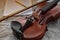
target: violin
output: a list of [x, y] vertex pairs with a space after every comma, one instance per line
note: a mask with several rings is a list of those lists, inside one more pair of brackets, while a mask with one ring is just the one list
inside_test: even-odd
[[37, 6], [37, 7], [34, 11], [32, 15], [32, 16], [27, 17], [23, 16], [25, 17], [21, 17], [16, 21], [12, 21], [11, 23], [11, 27], [13, 31], [14, 36], [18, 38], [20, 40], [41, 40], [44, 36], [46, 32], [47, 31], [48, 31], [47, 27], [48, 23], [55, 20], [60, 17], [60, 5], [56, 4], [60, 1], [58, 0], [55, 1], [55, 0], [52, 2], [45, 2], [38, 5]]

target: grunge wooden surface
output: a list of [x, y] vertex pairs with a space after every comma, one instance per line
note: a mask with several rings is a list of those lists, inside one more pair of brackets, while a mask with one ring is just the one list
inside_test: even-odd
[[[13, 36], [11, 28], [10, 29], [10, 24], [12, 20], [15, 20], [19, 18], [20, 17], [12, 17], [2, 22], [0, 22], [0, 40], [19, 40], [17, 39]], [[60, 19], [55, 20], [54, 22], [50, 22], [48, 25], [48, 30], [45, 35], [43, 39], [41, 40], [60, 40]]]

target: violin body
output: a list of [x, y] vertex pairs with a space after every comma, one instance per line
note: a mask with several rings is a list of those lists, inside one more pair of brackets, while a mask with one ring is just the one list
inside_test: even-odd
[[[37, 18], [35, 21], [34, 19], [34, 22], [29, 26], [30, 27], [26, 29], [23, 33], [23, 40], [41, 40], [46, 32], [47, 30], [47, 24], [52, 21], [55, 20], [60, 17], [60, 5], [56, 5], [56, 6], [44, 14], [38, 15], [37, 16], [38, 13], [33, 14], [33, 16]], [[19, 22], [22, 26], [22, 28], [25, 23], [27, 19], [28, 18], [22, 17], [18, 19], [17, 22]], [[47, 5], [47, 2], [40, 4], [37, 6], [37, 9], [43, 8], [46, 3]], [[19, 25], [17, 24], [19, 23], [14, 23], [16, 24], [12, 23], [13, 26], [17, 27], [15, 24]], [[14, 29], [13, 31], [14, 35], [17, 36], [17, 32], [16, 34]], [[20, 26], [19, 27], [15, 30], [19, 30]], [[20, 39], [21, 37], [18, 36], [17, 39], [19, 37], [19, 39], [20, 40], [22, 39]], [[35, 11], [34, 10], [34, 12], [35, 12]], [[39, 22], [40, 22], [40, 23], [39, 24]], [[13, 28], [12, 27], [12, 29], [13, 29]]]

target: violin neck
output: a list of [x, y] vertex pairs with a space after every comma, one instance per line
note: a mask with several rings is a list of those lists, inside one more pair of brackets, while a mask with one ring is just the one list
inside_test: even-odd
[[57, 4], [60, 0], [55, 0], [51, 2], [46, 5], [45, 5], [42, 9], [38, 10], [42, 12], [39, 14], [44, 14], [45, 13], [57, 5]]

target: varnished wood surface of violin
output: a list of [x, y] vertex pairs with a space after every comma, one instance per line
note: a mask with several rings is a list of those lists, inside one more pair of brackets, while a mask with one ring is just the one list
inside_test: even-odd
[[[38, 19], [36, 20], [34, 20], [32, 24], [25, 30], [24, 29], [23, 35], [23, 37], [24, 35], [23, 40], [41, 40], [42, 39], [44, 35], [47, 30], [47, 26], [48, 22], [52, 21], [60, 17], [60, 5], [56, 5], [56, 6], [44, 14], [42, 14], [38, 15], [39, 11], [38, 13], [33, 12], [36, 13], [32, 15], [36, 18]], [[18, 19], [17, 22], [21, 23], [22, 26], [22, 28], [25, 23], [27, 19], [22, 17], [23, 18]], [[40, 4], [37, 6], [37, 9], [43, 8], [45, 4], [46, 6], [47, 2], [44, 3]], [[17, 35], [16, 33], [15, 35]], [[15, 32], [14, 31], [14, 33], [15, 33]]]

